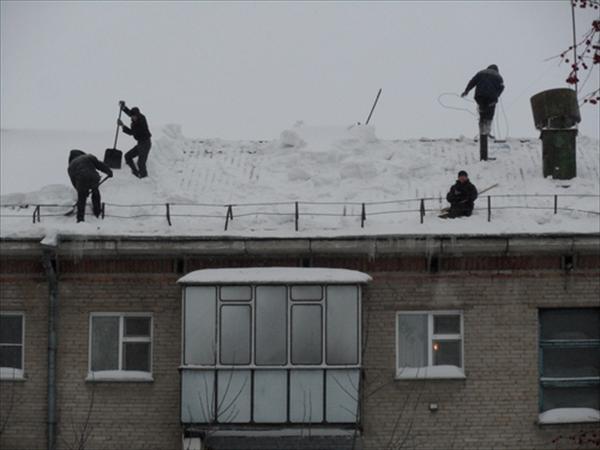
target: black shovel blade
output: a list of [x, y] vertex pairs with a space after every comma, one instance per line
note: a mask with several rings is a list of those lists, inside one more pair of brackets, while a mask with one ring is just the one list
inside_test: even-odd
[[105, 150], [104, 158], [104, 162], [109, 168], [114, 169], [120, 169], [122, 164], [122, 151], [113, 148], [109, 148]]

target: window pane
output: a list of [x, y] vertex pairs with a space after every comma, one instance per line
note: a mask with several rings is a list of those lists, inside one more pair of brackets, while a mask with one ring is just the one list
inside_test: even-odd
[[434, 315], [434, 334], [460, 334], [460, 315]]
[[543, 411], [556, 408], [587, 408], [600, 409], [600, 386], [596, 385], [595, 386], [566, 388], [543, 387]]
[[0, 345], [0, 367], [7, 368], [11, 368], [22, 369], [22, 346], [10, 346]]
[[327, 288], [326, 314], [327, 338], [327, 364], [358, 364], [358, 295], [356, 286], [331, 286]]
[[600, 339], [600, 308], [582, 308], [580, 309], [557, 309], [543, 310], [540, 312], [541, 328], [541, 340], [561, 339], [572, 340]]
[[543, 377], [583, 377], [600, 376], [600, 348], [543, 348]]
[[140, 371], [150, 371], [150, 343], [130, 343], [123, 343], [123, 370]]
[[398, 316], [398, 367], [424, 367], [428, 365], [427, 350], [427, 314], [402, 314]]
[[286, 349], [287, 345], [287, 294], [285, 286], [261, 286], [256, 288], [256, 364], [263, 365], [284, 365], [287, 361]]
[[189, 364], [208, 365], [215, 364], [216, 346], [216, 287], [199, 287], [195, 286], [185, 288], [185, 338], [184, 342], [185, 354], [185, 364]]
[[22, 338], [22, 316], [18, 315], [0, 315], [0, 344], [21, 344]]
[[461, 343], [460, 339], [455, 341], [433, 341], [433, 366], [444, 365], [450, 365], [460, 367], [462, 367], [461, 356]]
[[322, 286], [316, 285], [314, 286], [292, 286], [291, 290], [291, 294], [292, 300], [322, 300]]
[[226, 301], [247, 301], [251, 300], [251, 286], [224, 286], [220, 288], [220, 295], [221, 300]]
[[250, 421], [251, 389], [251, 372], [248, 370], [241, 370], [229, 371], [218, 371], [218, 406], [217, 421], [221, 423], [242, 423]]
[[150, 317], [124, 317], [124, 333], [126, 337], [131, 337], [150, 336], [150, 327], [151, 321]]
[[92, 360], [91, 371], [112, 370], [118, 370], [119, 342], [119, 317], [108, 317], [96, 316], [92, 318]]
[[358, 421], [358, 405], [359, 369], [351, 369], [349, 370], [328, 370], [326, 373], [326, 389], [327, 393], [326, 404], [326, 417], [328, 422], [333, 423], [354, 423]]
[[250, 331], [250, 327], [251, 311], [249, 306], [223, 306], [221, 309], [221, 328], [220, 326], [221, 348], [220, 359], [222, 364], [250, 364], [250, 344], [251, 340]]
[[254, 421], [261, 423], [282, 423], [287, 421], [287, 371], [281, 370], [256, 370], [254, 376]]
[[320, 305], [296, 305], [292, 307], [292, 364], [320, 364], [322, 361], [322, 314]]
[[290, 422], [299, 423], [321, 422], [323, 419], [323, 370], [292, 370], [290, 373]]
[[215, 410], [214, 382], [215, 378], [214, 371], [182, 370], [181, 412], [182, 422], [187, 423], [206, 423], [214, 420]]

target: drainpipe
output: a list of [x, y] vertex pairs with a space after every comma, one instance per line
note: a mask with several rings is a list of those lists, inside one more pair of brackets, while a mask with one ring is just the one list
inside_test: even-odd
[[56, 365], [57, 335], [56, 331], [58, 315], [58, 282], [56, 270], [54, 265], [55, 259], [54, 253], [48, 249], [44, 249], [42, 259], [43, 266], [48, 280], [49, 291], [48, 328], [48, 364], [47, 387], [47, 426], [48, 450], [55, 450], [56, 446], [56, 428], [57, 423], [56, 416]]

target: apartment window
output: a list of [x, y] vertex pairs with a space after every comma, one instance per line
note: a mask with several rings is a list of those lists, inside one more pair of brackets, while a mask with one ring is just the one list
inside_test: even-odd
[[88, 380], [141, 381], [152, 381], [152, 317], [148, 314], [131, 314], [95, 313], [90, 316], [90, 351]]
[[577, 309], [543, 309], [539, 310], [540, 338], [539, 364], [540, 376], [540, 423], [600, 422], [600, 308], [579, 308]]
[[398, 312], [396, 322], [397, 337], [396, 341], [397, 353], [397, 362], [396, 379], [447, 378], [464, 378], [463, 359], [463, 326], [462, 313], [457, 311], [415, 312]]
[[357, 421], [360, 356], [360, 287], [356, 285], [316, 284], [283, 284], [217, 285], [187, 286], [184, 291], [184, 338], [182, 384], [182, 422], [187, 423], [352, 423]]
[[24, 375], [24, 317], [22, 313], [16, 313], [4, 312], [0, 314], [0, 379], [22, 379]]

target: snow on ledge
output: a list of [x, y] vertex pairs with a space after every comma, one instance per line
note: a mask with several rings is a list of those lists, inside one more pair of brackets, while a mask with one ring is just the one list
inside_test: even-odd
[[258, 267], [255, 268], [202, 269], [190, 273], [179, 279], [177, 283], [188, 284], [261, 283], [338, 283], [344, 284], [359, 283], [366, 283], [372, 280], [370, 276], [362, 272], [344, 269], [312, 268], [288, 267]]
[[0, 367], [0, 380], [16, 380], [14, 381], [24, 380], [24, 371], [21, 369], [6, 367]]
[[562, 424], [573, 423], [596, 422], [600, 422], [600, 411], [592, 408], [555, 408], [557, 409], [552, 409], [539, 414], [538, 423], [541, 424]]
[[397, 369], [395, 378], [399, 380], [403, 380], [438, 379], [465, 379], [466, 377], [462, 368], [456, 366], [446, 365], [441, 365], [439, 366], [432, 366], [416, 368], [410, 367], [401, 367]]
[[91, 382], [153, 382], [153, 377], [150, 372], [138, 371], [130, 371], [108, 370], [106, 371], [101, 371], [89, 372], [86, 378], [86, 381]]

